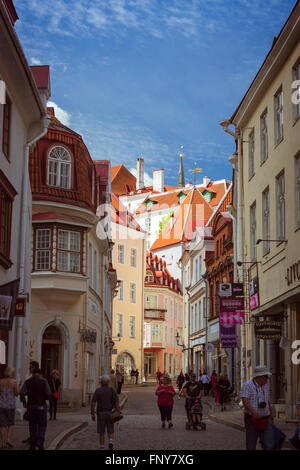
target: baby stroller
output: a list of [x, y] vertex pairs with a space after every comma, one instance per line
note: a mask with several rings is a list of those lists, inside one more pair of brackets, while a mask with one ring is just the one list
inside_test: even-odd
[[[206, 430], [206, 423], [203, 422], [203, 409], [202, 405], [201, 400], [197, 400], [196, 398], [188, 398], [186, 402], [186, 413], [187, 415], [186, 430], [195, 429], [197, 431], [198, 427], [202, 430]], [[196, 401], [200, 402], [199, 411], [197, 409], [197, 415], [194, 409], [193, 411], [194, 404], [195, 406]], [[195, 421], [193, 421], [193, 415], [195, 415], [196, 417]], [[198, 416], [200, 416], [200, 420], [198, 420]]]

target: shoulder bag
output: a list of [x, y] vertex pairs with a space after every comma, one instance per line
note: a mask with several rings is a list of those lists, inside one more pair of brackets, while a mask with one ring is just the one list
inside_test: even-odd
[[[110, 419], [112, 423], [114, 423], [122, 419], [123, 419], [123, 415], [120, 411], [113, 407], [110, 415]], [[114, 404], [113, 401], [113, 390], [111, 387], [111, 400], [112, 408]]]

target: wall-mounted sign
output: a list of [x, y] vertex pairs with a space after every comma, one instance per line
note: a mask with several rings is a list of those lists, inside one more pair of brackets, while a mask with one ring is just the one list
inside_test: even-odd
[[230, 325], [243, 324], [244, 320], [244, 312], [220, 312], [219, 318], [220, 324], [221, 325]]
[[233, 283], [232, 288], [232, 295], [235, 296], [243, 296], [244, 294], [243, 284], [241, 283]]
[[249, 286], [249, 296], [250, 312], [259, 306], [259, 290], [258, 279], [257, 277], [250, 281]]
[[224, 348], [234, 348], [238, 346], [237, 342], [237, 338], [236, 325], [220, 324], [220, 339], [221, 347]]
[[97, 332], [96, 332], [92, 330], [85, 329], [80, 331], [81, 335], [80, 339], [82, 341], [80, 342], [91, 343], [96, 343]]
[[232, 284], [230, 283], [220, 283], [219, 286], [219, 293], [220, 297], [231, 297], [232, 295]]
[[285, 278], [287, 282], [288, 286], [297, 280], [300, 280], [300, 259], [299, 261], [290, 266], [287, 270], [287, 273]]
[[225, 298], [221, 297], [220, 300], [220, 311], [225, 312], [235, 312], [240, 310], [244, 311], [244, 299], [242, 298], [233, 298], [235, 297]]
[[22, 298], [21, 299], [17, 299], [16, 302], [15, 307], [15, 311], [14, 315], [20, 317], [25, 317], [26, 307], [26, 299]]
[[282, 323], [279, 321], [269, 320], [265, 320], [263, 321], [259, 321], [255, 322], [255, 335], [257, 339], [266, 340], [276, 340], [280, 341], [282, 334]]

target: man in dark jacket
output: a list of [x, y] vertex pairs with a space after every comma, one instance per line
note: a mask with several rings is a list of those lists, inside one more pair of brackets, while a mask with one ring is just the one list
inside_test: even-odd
[[[36, 450], [36, 446], [40, 450], [44, 450], [44, 443], [47, 424], [47, 408], [46, 401], [51, 399], [51, 392], [47, 380], [40, 376], [40, 370], [35, 367], [32, 371], [32, 377], [26, 380], [23, 385], [20, 392], [20, 398], [25, 408], [27, 408], [28, 414], [30, 438], [30, 450]], [[27, 395], [27, 402], [25, 398]]]

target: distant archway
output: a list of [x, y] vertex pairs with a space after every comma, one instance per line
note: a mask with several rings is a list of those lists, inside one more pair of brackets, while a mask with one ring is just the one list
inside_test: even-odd
[[125, 375], [129, 376], [132, 369], [136, 369], [135, 361], [133, 357], [129, 352], [125, 351], [122, 351], [118, 356], [116, 360], [116, 367]]
[[57, 370], [61, 372], [62, 346], [62, 340], [60, 330], [55, 325], [49, 325], [44, 332], [42, 342], [41, 367], [44, 371], [45, 377], [49, 377], [53, 370]]

